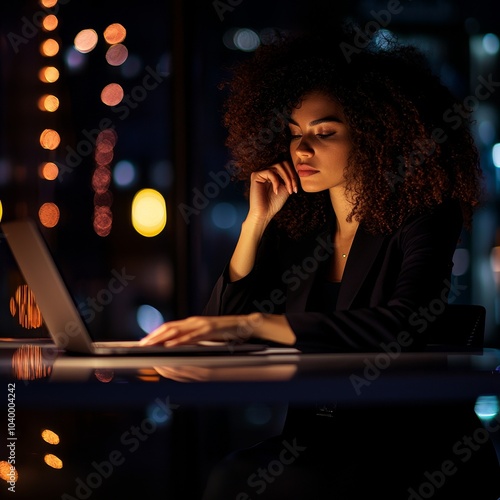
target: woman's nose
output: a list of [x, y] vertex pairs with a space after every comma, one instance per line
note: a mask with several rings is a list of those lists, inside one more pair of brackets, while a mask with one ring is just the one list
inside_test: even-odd
[[302, 138], [298, 145], [297, 146], [295, 151], [298, 156], [301, 157], [311, 157], [314, 153], [314, 152], [312, 148], [306, 139]]

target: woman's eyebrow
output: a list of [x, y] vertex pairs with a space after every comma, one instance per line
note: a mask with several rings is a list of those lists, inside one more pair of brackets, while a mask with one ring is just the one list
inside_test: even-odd
[[[342, 123], [342, 120], [338, 117], [334, 115], [330, 115], [332, 116], [328, 116], [314, 120], [309, 123], [309, 126], [314, 126], [322, 123], [329, 122], [333, 122]], [[294, 125], [299, 126], [297, 122], [291, 118], [288, 118], [288, 122]]]

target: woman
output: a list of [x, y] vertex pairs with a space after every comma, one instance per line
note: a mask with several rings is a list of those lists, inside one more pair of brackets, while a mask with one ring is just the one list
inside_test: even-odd
[[[356, 48], [354, 56], [345, 57], [346, 44], [353, 48], [353, 35], [346, 31], [337, 37], [318, 35], [291, 37], [261, 48], [254, 57], [237, 66], [230, 84], [224, 122], [230, 131], [227, 143], [235, 159], [239, 178], [248, 183], [249, 209], [231, 260], [216, 284], [203, 316], [165, 323], [142, 342], [172, 345], [209, 340], [243, 341], [248, 339], [298, 347], [301, 351], [354, 352], [379, 351], [390, 342], [398, 342], [402, 350], [423, 350], [432, 331], [432, 323], [419, 313], [434, 300], [448, 301], [453, 254], [464, 225], [469, 228], [480, 194], [480, 171], [477, 152], [469, 130], [469, 114], [430, 71], [424, 57], [413, 47]], [[291, 408], [282, 435], [238, 454], [215, 470], [205, 498], [265, 498], [308, 498], [327, 493], [343, 499], [385, 494], [385, 498], [409, 498], [428, 493], [423, 486], [427, 476], [452, 455], [455, 442], [480, 425], [471, 411], [453, 408], [408, 408], [336, 409], [332, 402], [324, 410]], [[452, 498], [457, 491], [463, 494], [472, 477], [474, 498], [498, 498], [488, 490], [489, 465], [499, 471], [492, 449], [484, 447], [434, 491], [433, 498]], [[299, 439], [306, 451], [285, 469], [279, 480], [261, 484], [263, 491], [251, 490], [248, 478], [283, 449], [284, 439]], [[459, 120], [446, 120], [448, 110], [459, 110]], [[428, 417], [438, 415], [439, 425]]]

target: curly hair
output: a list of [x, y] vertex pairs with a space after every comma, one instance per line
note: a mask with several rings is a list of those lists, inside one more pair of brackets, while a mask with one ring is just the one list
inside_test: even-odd
[[[229, 89], [224, 108], [224, 124], [228, 130], [226, 144], [232, 155], [236, 167], [236, 178], [245, 181], [248, 190], [251, 171], [266, 169], [277, 161], [290, 160], [288, 121], [291, 112], [309, 92], [320, 91], [334, 98], [342, 107], [353, 146], [345, 172], [346, 188], [353, 198], [353, 207], [348, 219], [360, 220], [371, 233], [386, 234], [392, 232], [410, 215], [428, 210], [447, 199], [454, 199], [460, 202], [466, 228], [470, 227], [473, 211], [481, 196], [481, 171], [478, 152], [470, 131], [471, 113], [432, 72], [425, 56], [416, 47], [393, 44], [381, 48], [373, 47], [373, 43], [364, 48], [353, 45], [353, 30], [344, 29], [333, 35], [314, 34], [284, 35], [271, 44], [260, 46], [253, 56], [234, 66], [231, 79], [225, 83]], [[325, 225], [332, 210], [328, 192], [306, 193], [300, 190], [298, 194], [290, 196], [282, 210], [275, 217], [277, 223], [293, 237], [298, 238]], [[457, 114], [450, 120], [452, 110]]]

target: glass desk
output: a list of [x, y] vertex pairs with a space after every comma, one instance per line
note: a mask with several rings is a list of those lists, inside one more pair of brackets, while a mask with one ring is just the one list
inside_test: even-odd
[[[350, 407], [450, 404], [463, 403], [473, 405], [480, 400], [493, 409], [500, 395], [500, 350], [488, 349], [481, 353], [407, 353], [303, 354], [287, 349], [241, 355], [200, 356], [86, 357], [64, 355], [42, 340], [29, 342], [0, 341], [0, 376], [3, 380], [4, 416], [2, 429], [4, 456], [0, 458], [0, 488], [9, 489], [8, 460], [13, 451], [16, 467], [15, 498], [80, 499], [199, 499], [211, 465], [231, 450], [250, 445], [280, 431], [288, 403], [310, 405], [333, 402]], [[499, 415], [492, 419], [491, 430], [500, 430]], [[497, 443], [499, 431], [493, 437]]]

